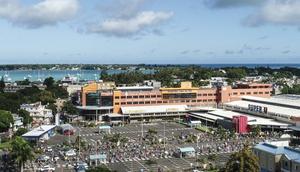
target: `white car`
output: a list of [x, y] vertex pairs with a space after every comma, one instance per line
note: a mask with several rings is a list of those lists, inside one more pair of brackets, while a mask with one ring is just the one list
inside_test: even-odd
[[52, 152], [54, 150], [50, 147], [47, 147], [47, 152]]
[[70, 156], [76, 156], [76, 154], [75, 150], [72, 149], [70, 150], [66, 152], [65, 151], [65, 155], [69, 157]]
[[41, 171], [45, 172], [43, 171], [47, 172], [45, 171], [49, 172], [52, 171], [50, 172], [55, 171], [55, 168], [50, 166], [51, 165], [47, 165], [43, 167], [39, 170]]
[[38, 159], [38, 161], [44, 161], [42, 162], [50, 160], [50, 157], [46, 155], [41, 155]]

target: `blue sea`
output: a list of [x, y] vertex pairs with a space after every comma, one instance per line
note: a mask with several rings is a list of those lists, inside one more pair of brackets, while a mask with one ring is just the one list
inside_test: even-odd
[[[51, 76], [52, 77], [56, 80], [60, 80], [66, 76], [70, 75], [76, 77], [81, 80], [99, 80], [99, 75], [100, 77], [101, 70], [11, 70], [9, 71], [0, 71], [0, 77], [3, 76], [7, 79], [11, 81], [20, 81], [26, 79], [26, 78], [32, 81], [40, 80], [44, 80], [46, 78]], [[236, 67], [246, 67], [250, 68], [261, 67], [269, 67], [273, 69], [276, 69], [284, 67], [289, 67], [300, 68], [300, 64], [198, 64], [198, 66], [210, 68], [215, 68]], [[125, 70], [109, 70], [107, 71], [110, 75], [111, 74], [126, 72]], [[155, 71], [153, 70], [145, 70], [141, 72], [148, 73], [152, 73]], [[188, 65], [184, 65], [182, 66], [186, 66]]]
[[[0, 77], [4, 77], [6, 81], [20, 81], [25, 79], [29, 79], [31, 81], [35, 81], [39, 80], [43, 81], [44, 79], [48, 77], [52, 77], [56, 80], [61, 80], [66, 76], [70, 76], [78, 78], [78, 80], [98, 80], [100, 79], [99, 75], [100, 77], [101, 70], [11, 70], [7, 71], [0, 71]], [[126, 72], [125, 70], [107, 70], [108, 75], [109, 74], [115, 74], [119, 73]], [[155, 72], [152, 70], [145, 70], [142, 72], [147, 73]]]

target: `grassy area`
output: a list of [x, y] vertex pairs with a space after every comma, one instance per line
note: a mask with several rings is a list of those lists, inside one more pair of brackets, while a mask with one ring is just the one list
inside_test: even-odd
[[203, 132], [211, 132], [208, 127], [204, 126], [197, 126], [196, 129]]
[[11, 143], [9, 142], [3, 142], [5, 143], [0, 143], [0, 150], [7, 149], [9, 149], [11, 147]]

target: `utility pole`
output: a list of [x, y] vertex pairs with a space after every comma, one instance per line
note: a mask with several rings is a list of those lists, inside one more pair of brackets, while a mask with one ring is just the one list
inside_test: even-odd
[[143, 131], [143, 119], [144, 121], [143, 117], [143, 113], [142, 116], [142, 122], [141, 126], [142, 134], [141, 133], [143, 139], [144, 136]]

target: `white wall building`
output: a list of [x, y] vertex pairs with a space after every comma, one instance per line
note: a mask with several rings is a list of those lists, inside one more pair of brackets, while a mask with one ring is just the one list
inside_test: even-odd
[[50, 124], [51, 120], [53, 117], [52, 110], [50, 109], [46, 109], [46, 106], [41, 104], [41, 102], [36, 102], [38, 103], [28, 104], [22, 104], [19, 108], [25, 110], [29, 112], [31, 117], [33, 117], [33, 124]]

